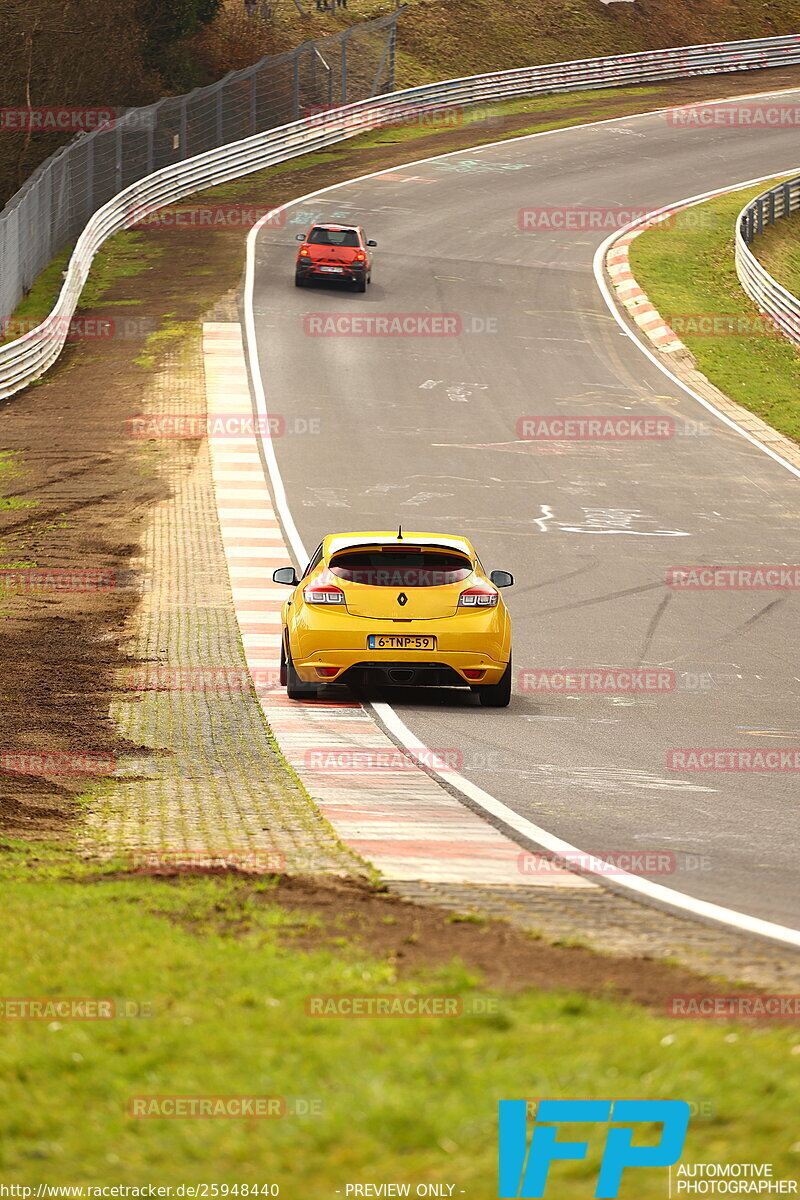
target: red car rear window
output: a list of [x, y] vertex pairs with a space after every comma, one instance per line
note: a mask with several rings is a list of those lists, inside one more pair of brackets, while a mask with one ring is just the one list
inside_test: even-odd
[[310, 231], [307, 241], [311, 244], [358, 248], [360, 244], [357, 233], [353, 230], [332, 230], [316, 227]]

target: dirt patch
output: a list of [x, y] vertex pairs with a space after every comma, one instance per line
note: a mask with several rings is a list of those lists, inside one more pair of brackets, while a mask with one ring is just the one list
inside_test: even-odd
[[[14, 594], [0, 598], [0, 754], [116, 757], [135, 748], [120, 737], [108, 715], [118, 669], [130, 663], [125, 650], [125, 628], [141, 596], [130, 580], [150, 507], [169, 492], [171, 474], [182, 468], [170, 442], [144, 444], [128, 436], [126, 421], [140, 411], [141, 398], [158, 365], [137, 365], [149, 327], [197, 323], [223, 293], [236, 288], [242, 269], [245, 241], [241, 227], [200, 228], [185, 225], [153, 228], [142, 234], [160, 254], [145, 270], [112, 284], [96, 307], [81, 310], [82, 317], [111, 321], [131, 335], [70, 344], [44, 381], [0, 406], [0, 446], [17, 454], [18, 470], [12, 477], [0, 471], [0, 490], [30, 507], [0, 507], [0, 562], [29, 564], [44, 569], [111, 573], [120, 583], [111, 588]], [[237, 203], [273, 206], [335, 181], [436, 153], [468, 147], [481, 140], [565, 117], [563, 103], [556, 98], [545, 111], [501, 117], [488, 133], [475, 125], [395, 142], [388, 130], [377, 147], [336, 149], [334, 159], [271, 174], [260, 173], [215, 192]], [[62, 775], [29, 765], [24, 772], [0, 771], [0, 828], [9, 834], [59, 834], [76, 814], [75, 795], [97, 778], [91, 774]], [[608, 115], [761, 90], [800, 86], [800, 68], [680, 81], [663, 88], [656, 96], [620, 95], [596, 101]], [[591, 119], [596, 107], [589, 100], [567, 115]]]
[[[273, 891], [254, 890], [245, 874], [238, 886], [221, 897], [219, 931], [235, 936], [249, 932], [247, 913], [254, 906], [278, 906], [301, 917], [297, 930], [283, 930], [278, 936], [293, 949], [316, 950], [347, 945], [348, 953], [360, 953], [389, 962], [401, 979], [459, 960], [482, 977], [482, 986], [512, 993], [531, 988], [547, 991], [565, 990], [628, 1000], [666, 1015], [667, 1005], [674, 995], [714, 993], [718, 986], [701, 974], [641, 957], [613, 957], [580, 947], [557, 947], [500, 920], [462, 918], [373, 887], [363, 881], [311, 876], [279, 876]], [[158, 872], [158, 879], [180, 886], [187, 872]], [[184, 928], [201, 933], [209, 925], [177, 919]], [[130, 879], [132, 875], [95, 876], [95, 883], [109, 878]], [[315, 918], [313, 927], [306, 925], [306, 918]]]

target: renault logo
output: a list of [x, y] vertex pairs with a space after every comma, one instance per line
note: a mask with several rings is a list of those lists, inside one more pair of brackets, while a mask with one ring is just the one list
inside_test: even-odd
[[403, 606], [407, 603], [408, 599], [407, 595], [401, 591], [397, 598], [399, 605]]

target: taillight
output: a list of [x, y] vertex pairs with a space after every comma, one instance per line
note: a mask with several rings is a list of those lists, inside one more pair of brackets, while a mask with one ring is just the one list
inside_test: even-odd
[[358, 251], [354, 256], [354, 261], [366, 261], [366, 256], [363, 251]]
[[342, 589], [334, 585], [316, 583], [304, 588], [303, 595], [305, 603], [328, 605], [345, 603], [345, 597]]
[[458, 603], [458, 607], [495, 607], [498, 603], [499, 597], [497, 591], [480, 586], [476, 586], [462, 592], [459, 597]]
[[310, 252], [307, 248], [303, 247], [302, 247], [299, 252], [300, 257], [301, 256], [309, 256]]

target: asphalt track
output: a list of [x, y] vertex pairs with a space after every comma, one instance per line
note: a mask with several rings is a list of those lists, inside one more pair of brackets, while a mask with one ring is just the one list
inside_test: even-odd
[[[653, 113], [470, 150], [352, 182], [288, 206], [286, 228], [262, 228], [256, 245], [254, 315], [263, 383], [270, 412], [283, 416], [287, 433], [272, 440], [292, 516], [308, 550], [327, 532], [396, 527], [468, 534], [488, 567], [513, 570], [517, 586], [505, 594], [514, 619], [516, 692], [509, 710], [482, 710], [467, 691], [387, 692], [403, 721], [427, 746], [460, 751], [464, 776], [537, 825], [592, 854], [653, 850], [675, 852], [675, 871], [657, 880], [680, 892], [792, 928], [800, 926], [800, 883], [796, 866], [799, 774], [674, 771], [666, 763], [673, 748], [794, 748], [800, 746], [797, 591], [674, 591], [663, 583], [667, 568], [682, 564], [798, 564], [796, 477], [707, 412], [647, 359], [611, 316], [592, 273], [593, 255], [610, 230], [519, 229], [518, 213], [527, 208], [651, 210], [705, 191], [794, 168], [800, 159], [796, 128], [687, 129]], [[298, 290], [291, 284], [296, 233], [316, 219], [361, 223], [379, 244], [371, 287], [363, 297], [335, 287]], [[671, 417], [679, 433], [670, 439], [547, 443], [519, 439], [517, 421], [531, 415]], [[548, 694], [524, 689], [524, 671], [598, 666], [674, 670], [673, 690], [640, 694]], [[309, 336], [308, 314], [458, 313], [463, 332], [437, 337]], [[800, 91], [780, 98], [800, 104]]]

